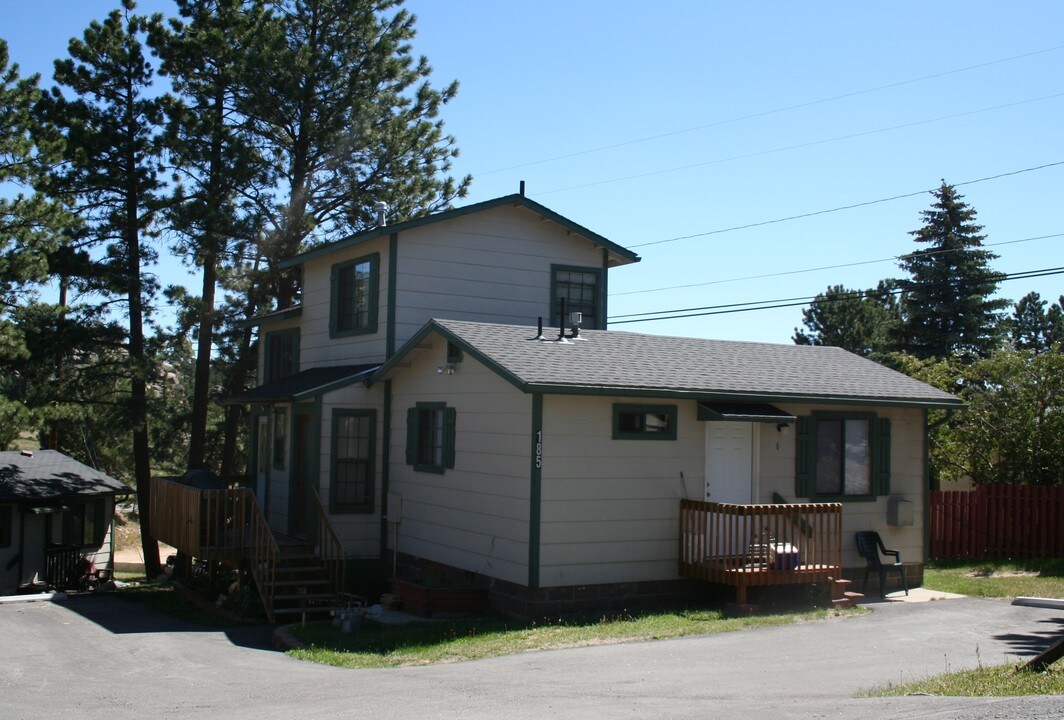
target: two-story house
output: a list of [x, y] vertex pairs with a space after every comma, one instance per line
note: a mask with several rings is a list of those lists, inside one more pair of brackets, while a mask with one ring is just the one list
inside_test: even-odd
[[[736, 586], [741, 601], [751, 585], [829, 581], [860, 564], [851, 540], [857, 530], [878, 530], [912, 562], [916, 581], [924, 554], [927, 409], [961, 406], [957, 398], [839, 349], [679, 338], [606, 330], [609, 269], [640, 260], [636, 254], [519, 194], [392, 225], [385, 225], [290, 258], [284, 265], [302, 268], [302, 303], [259, 318], [261, 385], [237, 400], [253, 408], [251, 477], [257, 504], [271, 530], [323, 545], [322, 524], [347, 558], [383, 558], [414, 576], [427, 565], [461, 572], [490, 588], [495, 608], [520, 615], [647, 604], [687, 597], [706, 580]], [[581, 326], [560, 328], [563, 306], [581, 314]]]

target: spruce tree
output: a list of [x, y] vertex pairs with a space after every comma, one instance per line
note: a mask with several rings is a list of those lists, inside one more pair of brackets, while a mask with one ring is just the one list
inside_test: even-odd
[[990, 268], [990, 262], [998, 256], [983, 248], [983, 227], [975, 223], [976, 212], [965, 203], [955, 189], [944, 181], [940, 188], [932, 192], [935, 201], [929, 210], [922, 211], [924, 226], [910, 233], [922, 248], [900, 259], [899, 266], [910, 275], [898, 282], [903, 292], [901, 303], [902, 318], [897, 335], [897, 347], [919, 358], [948, 358], [954, 356], [967, 360], [988, 356], [1000, 343], [1001, 311], [1010, 304], [1007, 300], [993, 298], [1001, 277]]

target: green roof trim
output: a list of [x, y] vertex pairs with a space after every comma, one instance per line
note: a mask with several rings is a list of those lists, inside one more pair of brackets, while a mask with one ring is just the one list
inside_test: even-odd
[[340, 240], [313, 248], [281, 261], [278, 265], [280, 269], [295, 267], [306, 262], [365, 242], [429, 225], [509, 205], [523, 207], [552, 221], [574, 234], [579, 235], [604, 248], [615, 256], [620, 264], [640, 261], [639, 255], [619, 245], [540, 204], [520, 194], [513, 194], [466, 206], [428, 215], [403, 222], [371, 229]]
[[[787, 422], [791, 417], [775, 408], [765, 408], [766, 403], [794, 403], [842, 406], [958, 409], [967, 406], [961, 399], [860, 357], [835, 348], [709, 340], [647, 335], [615, 331], [586, 331], [580, 335], [584, 340], [565, 343], [535, 340], [535, 327], [436, 319], [430, 321], [369, 379], [369, 383], [391, 376], [410, 353], [432, 333], [446, 340], [524, 393], [702, 401], [728, 411], [727, 404], [742, 404], [762, 422]], [[544, 328], [544, 336], [551, 337], [558, 331]]]

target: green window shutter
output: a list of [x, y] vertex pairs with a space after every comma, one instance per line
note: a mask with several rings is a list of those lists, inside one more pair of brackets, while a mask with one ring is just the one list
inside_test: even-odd
[[406, 464], [413, 466], [416, 462], [418, 412], [416, 407], [408, 409], [407, 414], [406, 451]]
[[455, 440], [456, 410], [452, 407], [445, 407], [443, 411], [443, 464], [445, 468], [454, 468], [455, 462]]
[[795, 454], [795, 493], [798, 498], [806, 498], [811, 497], [813, 493], [815, 472], [815, 424], [812, 417], [798, 417], [796, 423]]
[[889, 418], [879, 418], [874, 421], [875, 433], [873, 452], [873, 471], [874, 493], [879, 496], [889, 495], [891, 474], [890, 460], [891, 444], [891, 427]]

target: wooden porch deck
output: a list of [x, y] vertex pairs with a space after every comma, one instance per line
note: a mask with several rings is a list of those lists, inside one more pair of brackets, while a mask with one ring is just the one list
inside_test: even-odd
[[246, 569], [254, 581], [268, 618], [273, 622], [278, 609], [276, 602], [293, 583], [286, 578], [285, 546], [306, 545], [314, 556], [313, 561], [322, 565], [330, 591], [337, 596], [344, 590], [346, 554], [316, 491], [312, 491], [314, 501], [311, 510], [317, 512], [315, 536], [299, 541], [276, 535], [270, 528], [250, 489], [245, 487], [211, 490], [198, 489], [169, 478], [152, 478], [150, 511], [152, 535], [192, 557]]
[[838, 503], [813, 503], [738, 505], [688, 500], [682, 500], [680, 512], [680, 556], [679, 571], [682, 576], [734, 586], [738, 603], [746, 603], [748, 587], [776, 585], [825, 583], [841, 577], [841, 527], [842, 505]]

